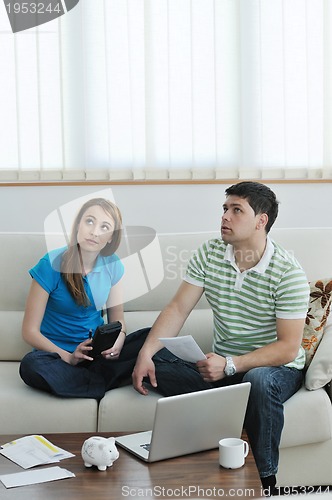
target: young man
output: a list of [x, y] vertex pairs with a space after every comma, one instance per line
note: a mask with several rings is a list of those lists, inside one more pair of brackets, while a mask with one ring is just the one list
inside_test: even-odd
[[[245, 425], [264, 488], [272, 491], [276, 483], [280, 439], [283, 426], [283, 403], [299, 389], [303, 379], [304, 355], [301, 343], [309, 296], [309, 287], [305, 274], [296, 260], [269, 238], [268, 233], [278, 214], [278, 202], [274, 193], [265, 185], [253, 182], [241, 182], [226, 189], [226, 196], [221, 223], [221, 237], [204, 243], [190, 260], [184, 280], [173, 299], [160, 314], [139, 354], [133, 374], [133, 383], [136, 390], [145, 396], [148, 392], [143, 382], [145, 378], [165, 396], [247, 381], [251, 382], [251, 391], [245, 421]], [[207, 354], [207, 359], [194, 365], [177, 358], [161, 345], [157, 337], [176, 336], [204, 292], [214, 314], [214, 333], [213, 352]]]

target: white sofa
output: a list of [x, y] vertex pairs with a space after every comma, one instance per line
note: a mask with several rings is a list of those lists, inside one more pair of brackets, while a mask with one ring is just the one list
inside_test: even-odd
[[[31, 280], [28, 271], [47, 250], [43, 234], [3, 233], [0, 237], [2, 257], [0, 264], [1, 287], [0, 292], [0, 403], [0, 434], [18, 434], [60, 432], [108, 432], [145, 430], [151, 428], [156, 401], [160, 396], [152, 389], [147, 397], [140, 395], [129, 385], [108, 392], [100, 402], [89, 399], [62, 399], [27, 387], [21, 380], [18, 373], [19, 361], [30, 348], [21, 339], [21, 325], [26, 297]], [[324, 334], [307, 372], [305, 385], [285, 404], [285, 422], [280, 451], [279, 486], [302, 485], [332, 485], [332, 409], [330, 397], [332, 373], [332, 324], [324, 327]], [[215, 237], [218, 233], [198, 233], [194, 234], [158, 234], [154, 241], [153, 252], [141, 252], [140, 262], [145, 264], [144, 274], [149, 279], [151, 291], [125, 303], [125, 315], [128, 332], [152, 325], [162, 307], [169, 301], [179, 284], [191, 252], [204, 240]], [[274, 229], [270, 235], [287, 249], [293, 252], [306, 270], [309, 281], [332, 277], [332, 228], [306, 228], [302, 229]], [[205, 352], [211, 351], [212, 331], [212, 314], [203, 298], [185, 323], [182, 334], [192, 334]], [[134, 288], [136, 276], [131, 283]]]

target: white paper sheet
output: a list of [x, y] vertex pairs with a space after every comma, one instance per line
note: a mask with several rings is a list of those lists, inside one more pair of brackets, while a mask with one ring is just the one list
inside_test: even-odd
[[25, 471], [17, 473], [13, 473], [0, 476], [0, 480], [6, 488], [10, 488], [29, 485], [43, 483], [63, 479], [75, 477], [75, 474], [66, 469], [56, 466], [42, 469], [38, 469], [30, 471]]
[[26, 436], [2, 445], [0, 453], [23, 468], [26, 469], [40, 465], [57, 462], [66, 458], [73, 457], [74, 455], [52, 444], [52, 443], [42, 436], [36, 435], [32, 435], [30, 436]]
[[168, 338], [158, 338], [168, 350], [180, 358], [186, 361], [190, 362], [195, 363], [200, 360], [206, 359], [205, 355], [196, 342], [194, 338], [190, 335], [181, 336]]

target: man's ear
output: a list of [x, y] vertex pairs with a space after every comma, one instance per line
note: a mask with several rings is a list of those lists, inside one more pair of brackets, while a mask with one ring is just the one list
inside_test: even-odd
[[268, 222], [268, 215], [265, 213], [261, 213], [263, 214], [259, 214], [257, 225], [257, 229], [264, 229], [266, 226]]

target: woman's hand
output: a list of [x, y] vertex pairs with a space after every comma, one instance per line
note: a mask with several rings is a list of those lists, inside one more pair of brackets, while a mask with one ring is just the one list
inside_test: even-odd
[[92, 339], [87, 339], [78, 345], [73, 353], [68, 353], [68, 359], [63, 358], [64, 360], [70, 364], [75, 366], [76, 365], [80, 362], [84, 360], [93, 361], [93, 358], [88, 355], [90, 350], [92, 350], [92, 346], [91, 345]]
[[103, 351], [101, 354], [105, 359], [109, 360], [118, 359], [122, 349], [125, 341], [126, 335], [122, 330], [117, 338], [117, 339], [112, 347], [107, 350]]

